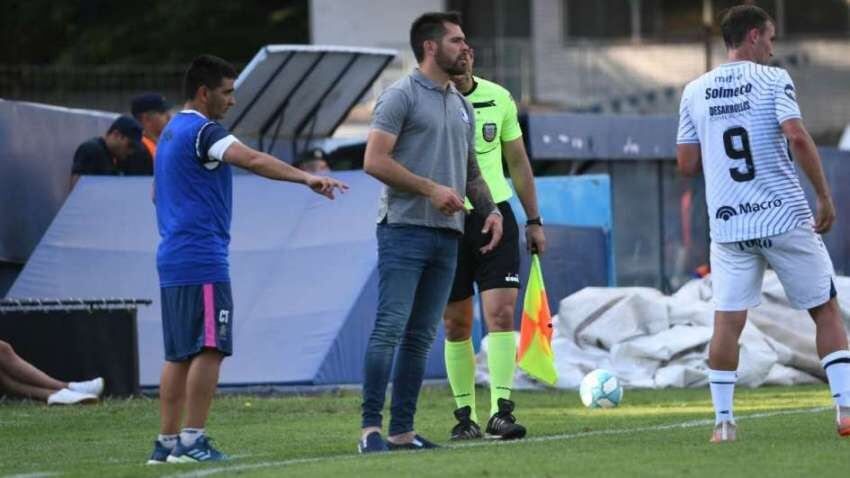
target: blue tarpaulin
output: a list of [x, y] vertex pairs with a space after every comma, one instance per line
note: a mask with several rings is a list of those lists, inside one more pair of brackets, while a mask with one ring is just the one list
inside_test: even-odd
[[[317, 385], [361, 382], [365, 347], [374, 322], [377, 299], [377, 256], [375, 222], [380, 184], [360, 171], [334, 174], [352, 187], [349, 192], [332, 202], [300, 186], [247, 175], [234, 176], [234, 207], [230, 262], [234, 301], [235, 339], [234, 355], [223, 363], [220, 383], [228, 385], [293, 384]], [[138, 310], [140, 379], [143, 386], [157, 385], [163, 357], [159, 291], [155, 257], [158, 240], [154, 207], [151, 201], [151, 177], [92, 177], [82, 177], [37, 247], [9, 293], [9, 297], [94, 298], [123, 297], [151, 298], [154, 305]], [[609, 232], [598, 228], [576, 228], [552, 227], [546, 275], [548, 289], [566, 294], [586, 285], [606, 285], [607, 249], [605, 238]], [[426, 377], [444, 378], [442, 342], [439, 338], [432, 350]], [[607, 183], [600, 191], [608, 195]]]

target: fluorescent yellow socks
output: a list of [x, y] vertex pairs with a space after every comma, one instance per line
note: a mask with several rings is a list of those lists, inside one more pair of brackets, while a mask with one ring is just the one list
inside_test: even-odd
[[491, 390], [491, 416], [498, 411], [498, 398], [510, 399], [515, 370], [516, 352], [515, 332], [511, 331], [506, 332], [491, 332], [487, 335], [488, 345], [487, 353]]
[[458, 408], [466, 406], [471, 406], [471, 419], [478, 424], [475, 399], [475, 356], [471, 338], [463, 341], [455, 342], [445, 341], [444, 353], [446, 369], [450, 385]]

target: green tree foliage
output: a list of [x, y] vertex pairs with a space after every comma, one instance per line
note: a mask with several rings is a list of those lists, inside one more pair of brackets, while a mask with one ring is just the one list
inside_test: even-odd
[[185, 63], [200, 53], [213, 53], [235, 63], [246, 63], [262, 45], [276, 43], [307, 43], [309, 39], [308, 11], [307, 0], [171, 0], [126, 2], [117, 0], [0, 0], [0, 64], [70, 65], [173, 64]]

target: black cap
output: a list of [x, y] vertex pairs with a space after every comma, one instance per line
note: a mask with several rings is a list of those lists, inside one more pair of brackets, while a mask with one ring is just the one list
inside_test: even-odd
[[131, 114], [137, 118], [143, 113], [153, 111], [163, 113], [169, 110], [171, 106], [162, 95], [154, 93], [146, 93], [133, 98], [131, 105]]
[[117, 131], [128, 138], [135, 142], [141, 142], [143, 127], [134, 119], [128, 116], [122, 115], [117, 118], [112, 124], [107, 132], [107, 135], [113, 131]]

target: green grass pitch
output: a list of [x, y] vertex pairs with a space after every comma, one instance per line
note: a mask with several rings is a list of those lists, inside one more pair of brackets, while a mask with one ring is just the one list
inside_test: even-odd
[[[417, 430], [424, 436], [448, 446], [436, 451], [388, 453], [368, 456], [356, 455], [359, 419], [359, 393], [345, 392], [306, 396], [218, 396], [207, 429], [221, 450], [236, 457], [228, 464], [145, 466], [158, 425], [158, 401], [153, 399], [108, 400], [93, 406], [53, 408], [40, 403], [7, 401], [0, 404], [0, 477], [16, 476], [143, 477], [239, 476], [244, 477], [311, 476], [523, 477], [598, 476], [845, 476], [850, 457], [850, 440], [838, 438], [834, 428], [834, 412], [826, 385], [799, 387], [771, 387], [736, 390], [736, 416], [739, 426], [739, 442], [714, 446], [708, 443], [713, 416], [708, 389], [648, 391], [627, 390], [621, 407], [609, 410], [588, 410], [581, 405], [577, 392], [515, 392], [516, 416], [530, 429], [526, 441], [501, 443], [482, 441], [448, 444], [453, 405], [447, 388], [435, 387], [424, 390], [417, 417]], [[487, 390], [478, 389], [479, 416], [487, 416], [489, 401]]]

